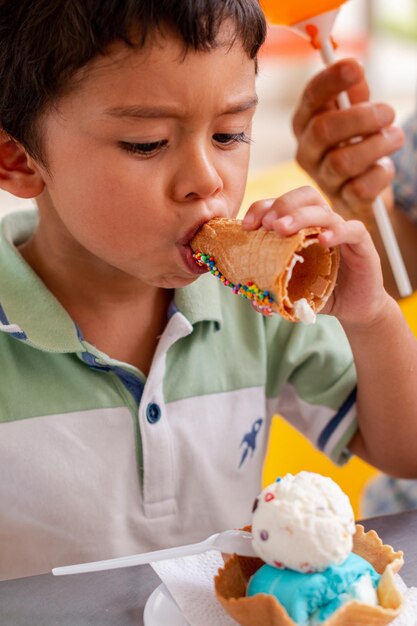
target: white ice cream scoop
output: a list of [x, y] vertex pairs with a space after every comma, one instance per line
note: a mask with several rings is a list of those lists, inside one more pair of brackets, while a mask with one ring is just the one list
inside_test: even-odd
[[287, 568], [302, 572], [322, 571], [332, 564], [341, 564], [351, 552], [353, 543], [352, 538], [355, 531], [354, 516], [348, 497], [332, 479], [310, 472], [301, 472], [296, 475], [288, 474], [263, 490], [255, 502], [252, 523], [253, 546], [259, 557], [269, 564], [279, 568]]

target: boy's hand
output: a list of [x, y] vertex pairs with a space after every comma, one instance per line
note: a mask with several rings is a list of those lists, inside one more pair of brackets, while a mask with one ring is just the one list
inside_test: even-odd
[[254, 203], [249, 209], [243, 221], [243, 227], [252, 230], [263, 227], [269, 230], [274, 230], [281, 236], [291, 235], [306, 227], [320, 226], [325, 229], [318, 237], [320, 244], [327, 247], [341, 246], [341, 261], [336, 288], [322, 312], [336, 316], [344, 324], [357, 327], [375, 323], [384, 315], [384, 308], [390, 298], [384, 289], [379, 257], [370, 236], [363, 223], [357, 220], [346, 221], [331, 209], [324, 199], [314, 188], [306, 186], [293, 190], [274, 200], [265, 200]]
[[[369, 90], [362, 67], [355, 60], [343, 60], [322, 71], [308, 83], [293, 117], [293, 129], [298, 142], [297, 161], [317, 183], [330, 199], [335, 209], [346, 216], [361, 218], [376, 197], [392, 182], [394, 175], [394, 165], [387, 156], [399, 149], [403, 142], [403, 132], [392, 125], [395, 115], [393, 109], [387, 105], [368, 102]], [[346, 110], [338, 110], [335, 97], [342, 91], [348, 91], [353, 107]]]

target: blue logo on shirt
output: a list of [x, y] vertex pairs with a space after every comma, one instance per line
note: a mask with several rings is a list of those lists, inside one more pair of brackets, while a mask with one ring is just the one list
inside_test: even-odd
[[249, 452], [251, 452], [251, 458], [255, 452], [256, 446], [256, 439], [259, 432], [261, 428], [263, 422], [263, 418], [259, 418], [253, 423], [251, 431], [245, 434], [240, 445], [240, 447], [244, 446], [244, 448], [240, 462], [239, 469], [243, 464], [248, 456]]

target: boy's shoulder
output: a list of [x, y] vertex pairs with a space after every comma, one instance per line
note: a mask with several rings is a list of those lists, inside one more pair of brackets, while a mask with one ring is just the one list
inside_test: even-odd
[[75, 324], [53, 295], [19, 253], [16, 246], [30, 236], [37, 224], [37, 212], [32, 210], [7, 214], [0, 223], [0, 357], [1, 385], [0, 422], [16, 421], [26, 418], [60, 412], [64, 406], [75, 408], [75, 398], [79, 404], [83, 398], [88, 396], [89, 382], [86, 378], [87, 369], [75, 366], [69, 355], [83, 351]]

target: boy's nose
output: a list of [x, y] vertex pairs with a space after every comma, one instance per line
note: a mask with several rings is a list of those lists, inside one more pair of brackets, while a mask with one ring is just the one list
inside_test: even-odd
[[202, 199], [215, 196], [223, 190], [223, 180], [217, 169], [215, 164], [208, 151], [200, 148], [188, 152], [185, 158], [178, 161], [174, 185], [173, 193], [175, 200], [180, 202], [195, 199]]

